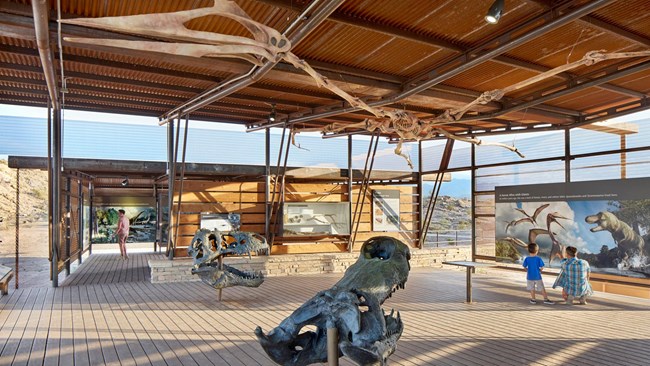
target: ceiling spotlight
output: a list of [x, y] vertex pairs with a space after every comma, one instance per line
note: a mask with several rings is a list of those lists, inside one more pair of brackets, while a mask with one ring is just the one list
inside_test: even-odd
[[121, 183], [122, 186], [124, 187], [128, 185], [129, 183], [128, 177], [124, 179], [123, 180]]
[[276, 118], [275, 102], [274, 104], [273, 102], [272, 106], [272, 110], [268, 117], [268, 121], [271, 122], [275, 122]]
[[504, 6], [504, 0], [495, 0], [495, 2], [491, 5], [485, 18], [486, 21], [491, 24], [497, 24], [502, 14]]

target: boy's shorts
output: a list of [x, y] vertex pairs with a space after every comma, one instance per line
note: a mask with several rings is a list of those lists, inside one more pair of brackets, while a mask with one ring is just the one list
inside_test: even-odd
[[527, 280], [527, 290], [534, 290], [541, 291], [545, 289], [544, 285], [543, 280]]

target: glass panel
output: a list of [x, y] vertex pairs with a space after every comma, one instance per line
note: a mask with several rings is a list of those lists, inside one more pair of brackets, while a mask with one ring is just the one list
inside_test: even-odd
[[[571, 129], [571, 154], [577, 154], [590, 153], [603, 151], [618, 150], [624, 147], [631, 148], [647, 146], [650, 139], [650, 118], [639, 119], [643, 114], [638, 112], [638, 114], [625, 117], [620, 117], [614, 120], [599, 123], [583, 128]], [[591, 130], [597, 128], [600, 130]]]
[[28, 118], [20, 117], [0, 116], [0, 155], [9, 155], [26, 156], [43, 157], [47, 157], [47, 120], [42, 118]]
[[[650, 151], [640, 151], [631, 153], [602, 155], [583, 158], [573, 160], [571, 164], [571, 181], [581, 181], [646, 177], [650, 176]], [[620, 167], [622, 162], [625, 162], [624, 168]]]
[[495, 256], [495, 217], [477, 217], [474, 221], [475, 225], [476, 239], [476, 254], [486, 256]]
[[[443, 182], [437, 199], [435, 203], [435, 209], [432, 215], [426, 241], [424, 247], [430, 247], [466, 245], [471, 245], [471, 176], [469, 171], [447, 173], [448, 180]], [[432, 182], [424, 182], [424, 189], [425, 194], [424, 207], [425, 212], [433, 193], [434, 185]]]
[[505, 166], [482, 168], [476, 170], [476, 191], [493, 191], [495, 186], [505, 186], [529, 184], [551, 183], [564, 182], [565, 174], [565, 167], [563, 161], [553, 161]]
[[441, 158], [445, 148], [446, 140], [431, 140], [427, 141], [422, 141], [422, 148], [423, 171], [435, 171], [439, 169], [440, 163]]
[[455, 141], [451, 157], [449, 164], [449, 169], [462, 168], [467, 168], [471, 167], [471, 144], [469, 143], [459, 141]]
[[486, 145], [481, 145], [476, 147], [476, 162], [477, 166], [491, 164], [510, 162], [519, 162], [523, 160], [528, 160], [564, 156], [564, 131], [551, 131], [547, 132], [536, 132], [494, 136], [489, 136], [479, 137], [486, 142], [497, 142], [516, 147], [526, 158], [523, 158], [511, 151], [503, 147]]

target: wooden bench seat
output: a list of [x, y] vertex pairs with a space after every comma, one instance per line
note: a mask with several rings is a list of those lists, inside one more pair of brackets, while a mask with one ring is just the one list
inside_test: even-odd
[[1, 265], [0, 266], [0, 289], [1, 295], [4, 295], [8, 294], [8, 287], [9, 281], [13, 278], [14, 272], [12, 268]]

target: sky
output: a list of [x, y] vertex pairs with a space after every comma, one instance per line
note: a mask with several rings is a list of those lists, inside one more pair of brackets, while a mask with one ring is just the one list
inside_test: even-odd
[[[158, 125], [158, 118], [68, 110], [63, 115], [69, 126], [73, 126], [77, 121], [107, 123], [107, 132], [83, 131], [83, 126], [76, 128], [76, 134], [68, 138], [68, 144], [64, 143], [64, 156], [89, 157], [82, 154], [98, 154], [103, 158], [135, 160], [166, 160], [166, 143], [159, 143], [166, 140], [166, 127]], [[245, 147], [263, 144], [263, 131], [247, 133], [242, 125], [196, 121], [190, 121], [190, 134], [188, 146], [199, 146], [193, 156], [188, 156], [188, 161], [251, 164], [263, 164], [263, 151], [257, 148], [255, 153]], [[289, 165], [297, 165], [342, 168], [346, 167], [346, 138], [322, 140], [320, 133], [301, 133], [296, 136], [296, 142], [303, 148], [291, 150]], [[394, 154], [395, 145], [380, 140], [380, 147], [377, 152], [378, 163], [376, 169], [410, 170], [404, 159]], [[458, 197], [469, 197], [471, 192], [471, 179], [469, 171], [453, 173], [452, 182], [447, 182], [442, 185], [440, 194]], [[43, 108], [5, 105], [0, 104], [0, 116], [13, 116], [45, 119], [47, 110]], [[367, 151], [368, 136], [355, 136], [354, 150], [352, 159], [354, 168], [363, 168]], [[616, 122], [650, 119], [650, 110], [626, 116], [618, 117], [609, 121]], [[427, 151], [436, 152], [442, 148], [443, 140], [432, 140], [423, 145]], [[500, 148], [497, 153], [483, 154], [479, 156], [494, 158], [512, 159], [510, 152]], [[417, 167], [416, 144], [405, 144], [402, 150], [410, 155]], [[153, 134], [149, 138], [142, 140], [123, 132], [130, 131]], [[272, 128], [272, 144], [279, 146], [279, 137], [282, 129]], [[462, 167], [467, 157], [454, 154], [452, 163]], [[429, 163], [425, 162], [425, 170], [435, 169], [436, 161], [429, 158]], [[6, 159], [5, 149], [0, 145], [0, 158]], [[425, 191], [430, 191], [433, 187], [433, 183], [425, 183]], [[484, 140], [495, 140], [500, 136], [489, 136]], [[519, 142], [523, 145], [527, 135], [522, 135]], [[42, 138], [38, 136], [39, 147], [43, 149]], [[272, 160], [276, 160], [277, 153], [272, 153]], [[5, 141], [6, 146], [16, 141]], [[83, 146], [83, 141], [88, 141], [89, 146]], [[121, 124], [129, 130], [120, 129]], [[538, 136], [546, 133], [542, 132], [534, 135]]]
[[[158, 118], [76, 111], [65, 111], [63, 151], [63, 157], [132, 160], [166, 161], [166, 141], [167, 127], [158, 125]], [[197, 121], [190, 120], [188, 139], [187, 162], [256, 165], [264, 165], [264, 131], [246, 132], [243, 125]], [[46, 156], [47, 129], [45, 124], [47, 110], [43, 108], [4, 105], [0, 104], [0, 158], [6, 159], [7, 155]], [[294, 140], [301, 148], [291, 147], [288, 166], [305, 166], [329, 168], [347, 168], [347, 137], [323, 139], [320, 133], [301, 133], [296, 135]], [[374, 169], [410, 171], [405, 159], [394, 154], [395, 144], [389, 144], [386, 139], [380, 139]], [[353, 136], [352, 164], [355, 169], [363, 169], [368, 148], [368, 136]], [[282, 129], [271, 128], [271, 164], [276, 165]], [[415, 144], [409, 143], [403, 145], [403, 152], [411, 155], [416, 167], [417, 163]]]

